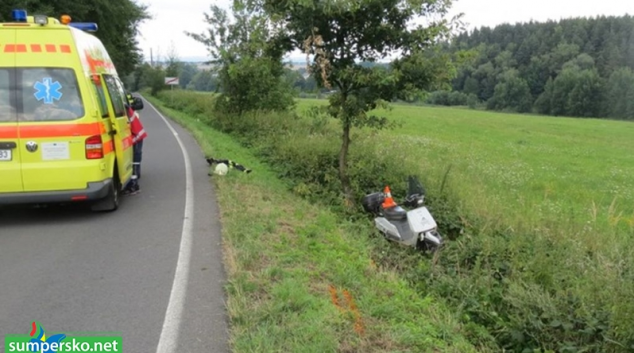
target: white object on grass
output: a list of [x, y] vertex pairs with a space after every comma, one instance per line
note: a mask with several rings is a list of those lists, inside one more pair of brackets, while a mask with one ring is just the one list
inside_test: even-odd
[[219, 163], [215, 168], [215, 170], [214, 172], [219, 175], [226, 175], [228, 171], [228, 167], [227, 165], [223, 163]]

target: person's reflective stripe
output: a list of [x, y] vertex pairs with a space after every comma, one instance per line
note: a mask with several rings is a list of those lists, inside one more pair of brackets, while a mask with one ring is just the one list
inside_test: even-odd
[[145, 131], [143, 128], [142, 131], [141, 129], [137, 135], [133, 137], [133, 142], [135, 143], [144, 135], [146, 135]]

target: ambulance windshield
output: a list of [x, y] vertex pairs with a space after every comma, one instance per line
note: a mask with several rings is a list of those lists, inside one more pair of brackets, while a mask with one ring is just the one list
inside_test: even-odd
[[83, 117], [85, 112], [75, 74], [72, 69], [54, 68], [26, 68], [17, 70], [17, 79], [19, 90], [18, 99], [22, 101], [18, 106], [22, 107], [18, 113], [18, 120], [23, 121], [60, 121], [75, 120]]

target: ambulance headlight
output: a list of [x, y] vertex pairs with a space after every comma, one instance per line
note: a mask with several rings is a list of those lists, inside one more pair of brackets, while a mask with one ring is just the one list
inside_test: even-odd
[[44, 15], [35, 15], [34, 18], [34, 22], [37, 24], [42, 25], [46, 25], [48, 22], [48, 17]]
[[12, 10], [12, 17], [15, 22], [26, 22], [27, 20], [27, 14], [26, 10], [16, 9], [14, 10]]

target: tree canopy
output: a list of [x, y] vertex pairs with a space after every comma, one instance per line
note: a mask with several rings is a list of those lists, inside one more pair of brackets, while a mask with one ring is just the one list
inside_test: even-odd
[[0, 5], [0, 21], [6, 21], [11, 20], [11, 9], [25, 9], [30, 14], [43, 14], [58, 18], [65, 14], [70, 15], [74, 22], [96, 22], [100, 28], [93, 34], [101, 40], [108, 51], [120, 75], [125, 76], [132, 72], [142, 59], [136, 38], [139, 24], [150, 17], [147, 11], [147, 6], [139, 4], [132, 0], [1, 0]]
[[[347, 171], [347, 157], [350, 144], [351, 128], [358, 127], [384, 128], [388, 123], [385, 118], [368, 114], [374, 109], [396, 99], [407, 99], [421, 90], [427, 90], [450, 78], [451, 62], [446, 55], [440, 55], [429, 49], [449, 33], [449, 22], [443, 18], [451, 4], [451, 0], [337, 0], [321, 1], [291, 0], [287, 1], [271, 0], [254, 0], [247, 2], [252, 8], [266, 13], [271, 19], [276, 32], [271, 41], [274, 47], [287, 52], [298, 49], [311, 56], [310, 69], [319, 86], [336, 89], [336, 93], [331, 96], [328, 111], [331, 116], [339, 120], [342, 126], [342, 142], [339, 159], [339, 173], [346, 201], [349, 205], [355, 203]], [[371, 63], [391, 58], [397, 54], [401, 56], [392, 61], [390, 67], [365, 65], [360, 62]], [[430, 20], [427, 25], [416, 25], [415, 20]]]
[[284, 65], [281, 60], [284, 53], [274, 41], [270, 18], [252, 7], [248, 7], [243, 0], [235, 0], [231, 9], [233, 21], [226, 10], [216, 5], [210, 5], [210, 13], [203, 14], [209, 29], [204, 33], [194, 33], [186, 32], [186, 34], [206, 46], [214, 64], [214, 72], [218, 77], [218, 82], [222, 93], [216, 103], [218, 108], [226, 112], [240, 114], [254, 110], [286, 110], [294, 105], [291, 87], [284, 77]]

